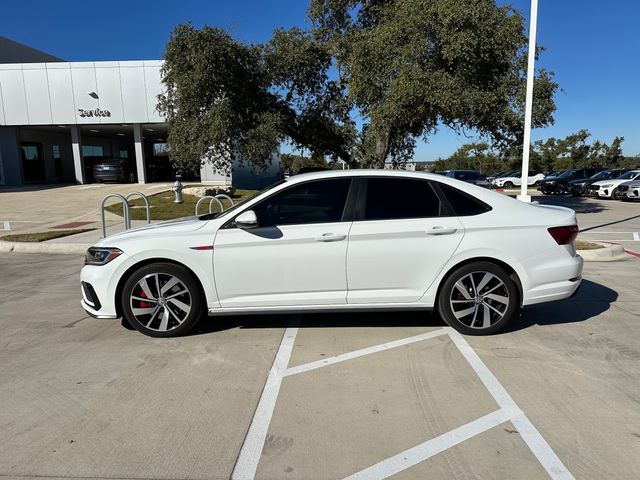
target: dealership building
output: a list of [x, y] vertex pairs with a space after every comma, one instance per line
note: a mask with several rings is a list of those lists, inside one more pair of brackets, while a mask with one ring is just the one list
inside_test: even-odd
[[[174, 175], [166, 142], [168, 131], [166, 120], [156, 109], [158, 95], [162, 92], [161, 74], [162, 60], [122, 61], [68, 62], [0, 36], [0, 185], [16, 186], [37, 183], [88, 183], [93, 181], [93, 167], [103, 159], [118, 158], [125, 160], [131, 180], [141, 183], [173, 180]], [[232, 184], [240, 188], [260, 188], [277, 180], [280, 168], [279, 153], [275, 153], [266, 171], [254, 171], [247, 165], [234, 164], [229, 175], [215, 171], [207, 163], [200, 171], [192, 174], [192, 179], [206, 184]]]

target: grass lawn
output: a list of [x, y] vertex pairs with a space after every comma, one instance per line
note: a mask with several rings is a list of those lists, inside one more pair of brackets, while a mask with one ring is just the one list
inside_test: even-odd
[[[181, 204], [174, 203], [175, 195], [173, 192], [169, 191], [147, 196], [151, 207], [151, 220], [168, 220], [188, 216], [193, 216], [195, 213], [195, 208], [198, 198], [191, 195], [183, 195], [184, 202]], [[144, 201], [140, 198], [135, 198], [130, 201], [130, 214], [132, 220], [146, 220], [146, 210], [144, 207]], [[232, 197], [236, 204], [256, 192], [253, 190], [237, 190]], [[122, 205], [114, 202], [114, 205], [107, 206], [106, 210], [119, 216], [123, 216]], [[199, 213], [202, 214], [208, 213], [208, 203], [206, 200], [200, 207]], [[221, 200], [226, 210], [230, 206], [228, 200]], [[217, 212], [218, 208], [214, 201], [212, 208], [212, 212]]]
[[95, 230], [92, 228], [90, 229], [79, 229], [59, 230], [55, 230], [43, 232], [16, 234], [7, 235], [0, 237], [1, 240], [19, 242], [41, 242], [54, 239]]
[[576, 241], [575, 242], [575, 248], [578, 250], [588, 250], [599, 249], [604, 248], [604, 246], [599, 244], [578, 240]]

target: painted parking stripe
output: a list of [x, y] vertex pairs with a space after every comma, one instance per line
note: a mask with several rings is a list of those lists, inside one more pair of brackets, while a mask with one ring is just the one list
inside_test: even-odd
[[501, 409], [457, 428], [393, 456], [345, 478], [345, 480], [374, 479], [384, 479], [416, 465], [436, 455], [492, 428], [511, 419], [511, 412]]
[[3, 224], [3, 230], [6, 231], [10, 231], [11, 229], [10, 222], [6, 221], [4, 221]]
[[279, 348], [270, 371], [264, 388], [244, 442], [230, 478], [236, 480], [249, 480], [254, 478], [262, 452], [282, 381], [283, 375], [289, 362], [298, 330], [298, 321], [294, 320], [285, 331]]
[[[510, 419], [518, 430], [522, 438], [551, 478], [555, 480], [573, 480], [574, 478], [540, 433], [524, 414], [519, 414]], [[500, 406], [508, 411], [519, 411], [518, 406], [505, 389], [460, 333], [447, 326], [451, 338], [478, 376], [489, 392]]]
[[354, 351], [320, 360], [289, 368], [284, 372], [284, 376], [288, 376], [305, 372], [337, 363], [356, 358], [366, 355], [398, 347], [411, 344], [442, 335], [446, 335], [448, 333], [446, 329], [442, 328], [437, 330], [430, 332], [382, 344]]
[[640, 232], [633, 232], [633, 239], [636, 241], [640, 241]]

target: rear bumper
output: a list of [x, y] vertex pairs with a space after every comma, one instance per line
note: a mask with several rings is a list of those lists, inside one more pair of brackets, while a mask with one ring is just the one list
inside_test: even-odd
[[575, 294], [581, 283], [583, 266], [583, 258], [576, 254], [573, 245], [555, 247], [554, 252], [549, 252], [531, 257], [522, 262], [523, 266], [529, 275], [527, 288], [523, 292], [523, 306], [549, 302], [569, 298]]

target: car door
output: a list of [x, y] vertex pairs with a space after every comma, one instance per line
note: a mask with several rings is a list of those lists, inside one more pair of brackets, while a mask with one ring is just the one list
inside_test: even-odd
[[457, 217], [449, 215], [443, 210], [440, 200], [429, 181], [411, 178], [375, 176], [362, 180], [353, 224], [350, 231], [347, 258], [348, 291], [347, 300], [348, 304], [371, 303], [410, 303], [419, 300], [440, 271], [455, 252], [464, 235], [464, 227]]
[[251, 307], [342, 304], [346, 303], [347, 284], [345, 267], [348, 235], [351, 223], [350, 212], [345, 211], [351, 183], [351, 178], [333, 178], [295, 184], [270, 196], [252, 207], [258, 219], [258, 226], [250, 229], [243, 229], [236, 226], [233, 221], [228, 222], [217, 232], [214, 243], [214, 277], [221, 307]]

